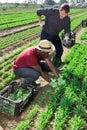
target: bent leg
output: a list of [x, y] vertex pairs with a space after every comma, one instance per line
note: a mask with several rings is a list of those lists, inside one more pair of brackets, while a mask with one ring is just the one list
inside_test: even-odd
[[31, 84], [34, 82], [39, 78], [40, 74], [39, 72], [32, 68], [19, 68], [21, 69], [16, 70], [15, 74], [20, 77], [25, 79], [27, 79], [25, 80]]
[[52, 42], [56, 49], [56, 56], [57, 58], [61, 58], [61, 57], [63, 53], [63, 47], [60, 39], [59, 36], [55, 36], [52, 40]]
[[40, 36], [40, 40], [46, 40], [44, 39], [49, 40], [50, 40], [49, 37], [49, 35], [43, 30], [42, 29]]
[[61, 41], [59, 37], [60, 36], [55, 36], [52, 40], [53, 46], [54, 44], [56, 51], [56, 53], [53, 57], [53, 64], [56, 66], [54, 67], [59, 67], [59, 66], [61, 63], [61, 57], [63, 53], [63, 49]]

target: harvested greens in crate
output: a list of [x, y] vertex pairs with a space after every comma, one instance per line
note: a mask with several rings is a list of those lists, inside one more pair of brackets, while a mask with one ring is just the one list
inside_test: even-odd
[[23, 90], [25, 89], [20, 88], [17, 82], [14, 82], [14, 83], [10, 85], [5, 87], [4, 89], [0, 91], [0, 112], [5, 113], [5, 114], [15, 116], [19, 116], [24, 109], [26, 104], [29, 102], [32, 96], [33, 89], [32, 88], [28, 88], [28, 90]]

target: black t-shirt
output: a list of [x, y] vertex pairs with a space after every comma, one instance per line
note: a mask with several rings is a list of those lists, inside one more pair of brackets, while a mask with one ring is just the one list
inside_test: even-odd
[[64, 33], [70, 33], [70, 17], [68, 16], [64, 17], [66, 18], [60, 19], [59, 15], [59, 11], [60, 10], [51, 8], [49, 9], [38, 9], [37, 12], [38, 17], [39, 16], [44, 15], [45, 17], [45, 25], [43, 27], [44, 31], [48, 33], [50, 35], [58, 35], [59, 32], [64, 29]]

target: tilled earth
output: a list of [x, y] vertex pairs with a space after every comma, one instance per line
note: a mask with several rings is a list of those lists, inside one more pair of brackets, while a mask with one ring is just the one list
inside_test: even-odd
[[20, 32], [24, 30], [38, 26], [40, 25], [38, 23], [34, 23], [34, 24], [25, 25], [16, 27], [13, 28], [0, 31], [0, 37], [2, 37], [15, 33]]

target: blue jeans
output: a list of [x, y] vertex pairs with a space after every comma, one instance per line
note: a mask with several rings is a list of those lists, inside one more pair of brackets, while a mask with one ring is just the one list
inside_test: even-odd
[[[23, 67], [25, 68], [20, 68], [18, 69], [14, 72], [17, 76], [25, 79], [28, 84], [28, 81], [31, 85], [33, 83], [39, 78], [40, 74], [39, 72], [34, 69], [29, 67], [30, 68], [26, 67]], [[41, 60], [39, 64], [41, 67], [43, 71], [50, 71], [49, 67], [48, 66], [44, 60]]]
[[46, 39], [52, 42], [52, 43], [55, 47], [56, 51], [56, 57], [60, 59], [61, 59], [61, 57], [63, 53], [63, 49], [61, 41], [58, 35], [54, 35], [52, 36], [48, 34], [43, 30], [41, 32], [40, 39], [42, 40]]
[[28, 82], [31, 84], [37, 80], [39, 78], [40, 74], [39, 72], [32, 68], [28, 68], [27, 67], [23, 68], [20, 68], [15, 71], [15, 74], [19, 77], [23, 78]]

